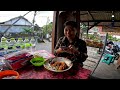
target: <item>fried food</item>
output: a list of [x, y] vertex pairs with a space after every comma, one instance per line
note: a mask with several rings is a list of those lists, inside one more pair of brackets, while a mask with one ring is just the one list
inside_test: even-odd
[[58, 70], [64, 70], [69, 67], [67, 65], [65, 62], [56, 61], [56, 62], [50, 64], [51, 66], [56, 68]]

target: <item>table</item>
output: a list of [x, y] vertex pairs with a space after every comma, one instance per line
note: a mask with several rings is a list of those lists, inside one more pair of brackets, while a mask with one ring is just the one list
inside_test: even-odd
[[[70, 70], [63, 72], [53, 72], [48, 70], [43, 67], [45, 66], [36, 67], [32, 65], [29, 63], [28, 65], [18, 70], [16, 71], [18, 71], [20, 75], [20, 79], [88, 79], [89, 76], [91, 72], [90, 70], [83, 68], [78, 64], [75, 64]], [[44, 52], [44, 57], [46, 54], [46, 58], [54, 57], [54, 55], [49, 53], [50, 52], [48, 52], [44, 50], [38, 50], [40, 51], [36, 51], [43, 54]]]

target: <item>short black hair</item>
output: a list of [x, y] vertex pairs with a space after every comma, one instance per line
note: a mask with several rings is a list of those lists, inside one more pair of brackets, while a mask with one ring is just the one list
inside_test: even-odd
[[75, 28], [79, 27], [77, 26], [77, 22], [73, 21], [66, 21], [64, 24], [64, 26], [70, 25], [71, 26], [74, 28]]
[[114, 45], [115, 44], [111, 41], [109, 41], [108, 44], [110, 44]]

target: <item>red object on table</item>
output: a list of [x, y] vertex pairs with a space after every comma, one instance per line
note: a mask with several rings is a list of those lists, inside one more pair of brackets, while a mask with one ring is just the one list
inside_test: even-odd
[[[78, 64], [77, 65], [73, 65], [73, 66], [70, 70], [63, 72], [53, 72], [46, 69], [42, 66], [40, 67], [36, 67], [32, 65], [29, 65], [25, 67], [18, 70], [18, 71], [20, 75], [20, 79], [88, 79], [89, 76], [91, 72], [90, 70], [83, 68]], [[53, 55], [48, 52], [44, 50], [40, 50], [39, 52], [41, 53], [45, 52], [44, 53], [48, 54], [48, 58], [53, 57], [55, 56]]]
[[11, 66], [13, 70], [17, 70], [25, 66], [26, 64], [27, 66], [28, 61], [30, 61], [33, 57], [34, 56], [28, 53], [24, 53], [22, 54], [19, 55], [19, 53], [17, 56], [13, 56], [5, 59], [9, 62], [9, 63]]
[[1, 71], [0, 74], [0, 79], [1, 79], [7, 76], [16, 76], [15, 79], [19, 79], [19, 73], [17, 71], [11, 70], [4, 70], [6, 71]]

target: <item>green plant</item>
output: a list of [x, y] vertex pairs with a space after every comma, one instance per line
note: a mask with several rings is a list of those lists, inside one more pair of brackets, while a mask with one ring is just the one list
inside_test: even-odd
[[47, 33], [50, 34], [51, 34], [52, 30], [52, 22], [48, 23], [50, 24], [44, 25], [42, 28], [44, 38]]
[[25, 33], [28, 34], [33, 32], [33, 29], [31, 28], [25, 27], [27, 28], [23, 28], [23, 32], [21, 33]]

